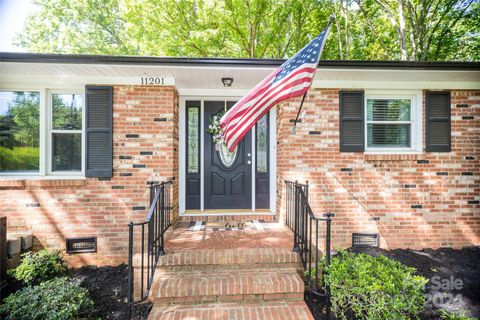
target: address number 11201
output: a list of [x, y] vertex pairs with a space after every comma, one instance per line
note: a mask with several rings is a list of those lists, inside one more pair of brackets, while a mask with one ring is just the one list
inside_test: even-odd
[[141, 77], [141, 84], [144, 85], [164, 85], [165, 83], [165, 79], [162, 77]]

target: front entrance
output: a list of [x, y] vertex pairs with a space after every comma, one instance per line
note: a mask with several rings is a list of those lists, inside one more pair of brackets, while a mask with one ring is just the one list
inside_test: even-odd
[[265, 115], [257, 124], [242, 140], [234, 151], [230, 153], [225, 145], [217, 150], [211, 134], [206, 131], [211, 122], [212, 116], [222, 116], [225, 111], [236, 103], [232, 100], [193, 100], [185, 100], [180, 117], [182, 122], [180, 134], [180, 163], [180, 195], [185, 201], [180, 204], [180, 212], [187, 210], [192, 212], [214, 210], [234, 210], [242, 212], [248, 212], [271, 209], [270, 199], [271, 195], [270, 148], [270, 114]]
[[[251, 205], [252, 187], [251, 183], [252, 177], [252, 163], [251, 132], [249, 132], [231, 154], [225, 144], [217, 151], [212, 136], [208, 133], [204, 135], [205, 157], [204, 164], [205, 172], [204, 176], [205, 182], [205, 200], [204, 205], [205, 209], [250, 209]], [[213, 116], [221, 116], [225, 111], [225, 103], [222, 101], [205, 101], [204, 106], [204, 128], [208, 127]], [[234, 102], [227, 102], [227, 108], [232, 106]]]

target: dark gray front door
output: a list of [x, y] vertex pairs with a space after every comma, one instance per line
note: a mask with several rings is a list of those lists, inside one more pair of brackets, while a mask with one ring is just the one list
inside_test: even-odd
[[[226, 147], [217, 151], [213, 142], [212, 136], [208, 133], [204, 133], [205, 156], [204, 161], [205, 175], [205, 201], [204, 203], [205, 209], [251, 209], [252, 202], [251, 199], [252, 195], [251, 166], [251, 133], [249, 132], [239, 144], [233, 153], [229, 153]], [[205, 122], [204, 127], [208, 128], [212, 116], [216, 114], [220, 114], [224, 111], [225, 105], [225, 101], [204, 101]], [[228, 107], [232, 106], [235, 102], [227, 102]]]

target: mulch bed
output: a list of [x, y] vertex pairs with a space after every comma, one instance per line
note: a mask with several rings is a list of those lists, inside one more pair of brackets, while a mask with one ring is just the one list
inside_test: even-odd
[[[127, 265], [123, 264], [115, 267], [104, 267], [86, 266], [71, 270], [71, 278], [76, 280], [80, 285], [88, 290], [92, 299], [95, 303], [92, 318], [96, 318], [108, 320], [117, 319], [128, 319], [127, 288], [127, 282], [128, 278]], [[138, 320], [146, 320], [151, 306], [150, 304], [142, 304], [133, 306], [131, 319]]]
[[[425, 320], [439, 319], [438, 310], [443, 309], [450, 311], [465, 311], [470, 317], [480, 317], [480, 247], [469, 247], [458, 250], [449, 248], [416, 250], [406, 249], [387, 250], [376, 248], [357, 248], [349, 250], [358, 253], [365, 253], [374, 256], [383, 255], [417, 269], [418, 274], [430, 280], [426, 288], [427, 297], [432, 297], [434, 303], [428, 303], [420, 317]], [[441, 281], [450, 280], [452, 279], [458, 283], [458, 279], [462, 282], [457, 287], [451, 290], [447, 290], [436, 285]], [[315, 304], [315, 298], [307, 293], [306, 296], [307, 303], [312, 309]], [[317, 312], [316, 319], [322, 319], [320, 312]], [[440, 298], [446, 294], [452, 294], [444, 299]]]

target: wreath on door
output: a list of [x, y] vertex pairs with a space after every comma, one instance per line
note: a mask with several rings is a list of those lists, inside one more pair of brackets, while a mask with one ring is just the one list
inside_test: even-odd
[[223, 115], [223, 113], [214, 116], [210, 118], [210, 123], [206, 131], [212, 135], [212, 138], [215, 145], [215, 148], [218, 152], [222, 146], [224, 142], [223, 137], [224, 132], [222, 127], [220, 126], [220, 122], [221, 118]]

